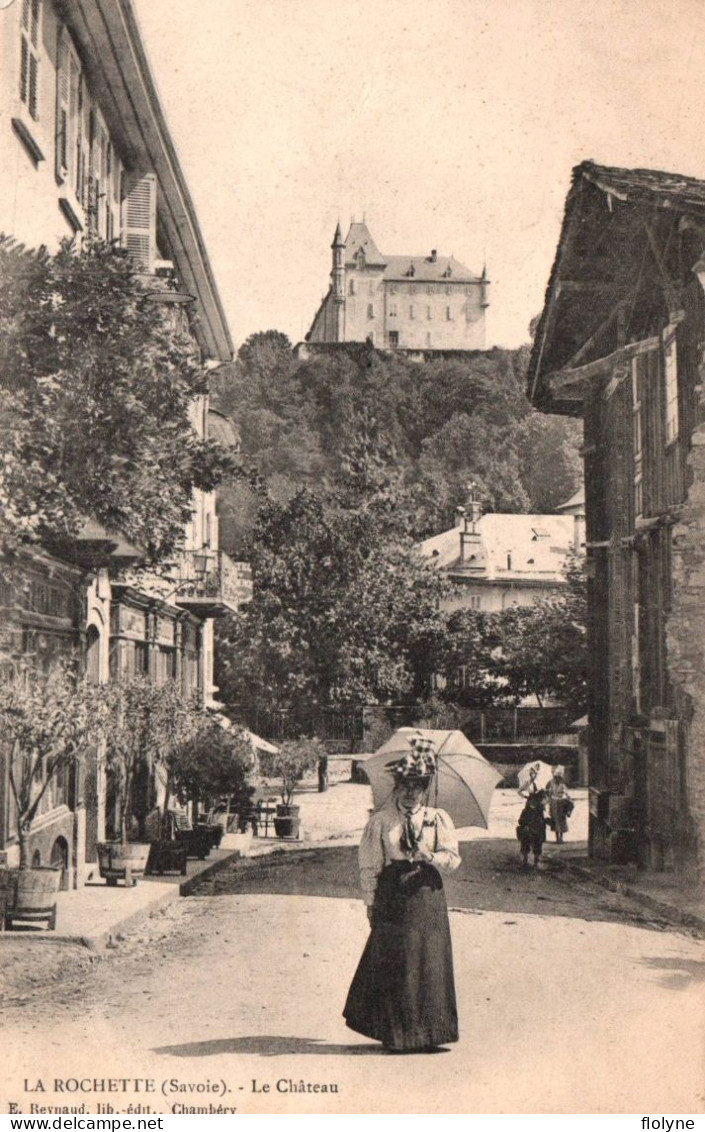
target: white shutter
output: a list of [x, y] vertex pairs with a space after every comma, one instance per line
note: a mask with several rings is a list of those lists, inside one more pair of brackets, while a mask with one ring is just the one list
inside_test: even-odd
[[123, 211], [123, 243], [137, 265], [148, 272], [153, 272], [156, 258], [156, 201], [157, 189], [156, 176], [152, 174], [128, 174], [125, 179], [125, 189]]
[[57, 39], [57, 59], [56, 120], [55, 171], [58, 179], [63, 182], [67, 177], [70, 166], [70, 63], [69, 48], [64, 29], [60, 28]]

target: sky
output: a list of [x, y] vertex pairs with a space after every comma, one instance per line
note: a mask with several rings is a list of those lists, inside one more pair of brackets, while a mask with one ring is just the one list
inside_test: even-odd
[[280, 329], [295, 342], [302, 339], [328, 286], [334, 225], [365, 217], [377, 245], [384, 254], [452, 254], [477, 273], [485, 262], [491, 282], [486, 344], [512, 347], [529, 340], [528, 325], [542, 307], [573, 165], [588, 158], [602, 164], [665, 169], [705, 179], [705, 3], [701, 0], [486, 0], [133, 0], [155, 79], [200, 222], [236, 347], [257, 330]]

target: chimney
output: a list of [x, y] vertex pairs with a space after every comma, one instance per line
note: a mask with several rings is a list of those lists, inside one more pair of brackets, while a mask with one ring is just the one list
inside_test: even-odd
[[436, 263], [437, 261], [437, 249], [432, 249], [431, 252], [430, 259], [431, 263]]
[[458, 506], [455, 511], [456, 521], [456, 526], [462, 530], [464, 526], [464, 521], [466, 512], [464, 506]]

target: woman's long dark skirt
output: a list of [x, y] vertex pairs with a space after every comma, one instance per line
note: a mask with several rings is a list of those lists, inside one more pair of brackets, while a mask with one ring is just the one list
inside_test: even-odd
[[400, 861], [386, 866], [379, 878], [374, 905], [372, 930], [351, 985], [343, 1014], [349, 1028], [398, 1050], [422, 1049], [458, 1041], [458, 1029], [451, 942], [446, 902], [440, 875], [431, 865]]

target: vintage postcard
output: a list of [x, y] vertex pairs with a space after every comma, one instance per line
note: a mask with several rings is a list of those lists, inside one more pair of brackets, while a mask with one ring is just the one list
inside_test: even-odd
[[494, 0], [0, 0], [0, 1026], [0, 1112], [31, 1116], [117, 1117], [146, 1122], [165, 1114], [640, 1114], [654, 1132], [705, 1107], [705, 626], [705, 154], [702, 138], [704, 8], [699, 0]]

